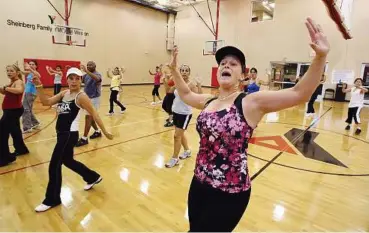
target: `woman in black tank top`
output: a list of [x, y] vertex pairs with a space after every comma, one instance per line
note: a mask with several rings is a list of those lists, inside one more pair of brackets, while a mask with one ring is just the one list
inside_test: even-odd
[[87, 184], [84, 188], [86, 191], [91, 189], [96, 184], [101, 182], [102, 178], [98, 173], [90, 169], [83, 164], [77, 161], [73, 158], [74, 154], [74, 148], [78, 140], [78, 122], [81, 109], [85, 109], [94, 119], [104, 134], [109, 140], [113, 139], [113, 135], [107, 131], [103, 123], [95, 109], [93, 107], [90, 100], [86, 94], [81, 91], [81, 82], [82, 72], [76, 68], [70, 68], [67, 73], [67, 81], [70, 88], [66, 91], [61, 92], [53, 97], [49, 97], [44, 94], [39, 75], [35, 74], [33, 82], [36, 84], [41, 102], [46, 106], [51, 106], [57, 103], [57, 110], [58, 116], [56, 125], [57, 137], [57, 143], [53, 152], [49, 167], [49, 181], [44, 202], [35, 208], [35, 212], [43, 212], [62, 203], [60, 197], [62, 182], [62, 164], [81, 176]]

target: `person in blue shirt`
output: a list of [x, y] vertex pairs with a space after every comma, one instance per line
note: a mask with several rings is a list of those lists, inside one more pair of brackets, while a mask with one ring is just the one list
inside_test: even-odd
[[[90, 99], [96, 111], [98, 111], [100, 107], [100, 102], [102, 87], [102, 75], [96, 69], [96, 63], [93, 61], [89, 61], [86, 68], [85, 64], [80, 66], [81, 70], [85, 73], [82, 78], [82, 83], [84, 83], [84, 91]], [[85, 118], [85, 129], [83, 135], [77, 143], [76, 146], [77, 147], [83, 146], [88, 144], [88, 135], [92, 126], [93, 130], [94, 128], [94, 133], [89, 138], [92, 139], [98, 138], [102, 136], [101, 132], [97, 125], [92, 116], [86, 113]]]
[[268, 82], [264, 82], [263, 80], [257, 80], [257, 74], [258, 72], [256, 68], [254, 67], [250, 69], [250, 71], [249, 80], [245, 82], [247, 82], [245, 86], [244, 92], [248, 93], [246, 94], [250, 94], [256, 92], [257, 92], [260, 90], [260, 86], [263, 85], [268, 85]]
[[23, 131], [24, 133], [28, 133], [32, 132], [33, 129], [37, 129], [40, 125], [40, 123], [36, 118], [33, 112], [33, 104], [37, 96], [37, 91], [35, 86], [33, 82], [33, 73], [31, 73], [29, 68], [31, 67], [33, 70], [37, 70], [38, 66], [36, 61], [30, 61], [29, 63], [25, 63], [25, 71], [21, 72], [26, 76], [25, 85], [25, 92], [23, 100], [23, 104], [24, 112], [22, 116], [22, 121]]

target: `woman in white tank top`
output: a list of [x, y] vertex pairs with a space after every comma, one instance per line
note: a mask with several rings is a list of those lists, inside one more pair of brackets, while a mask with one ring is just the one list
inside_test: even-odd
[[354, 82], [354, 86], [350, 88], [347, 87], [341, 90], [345, 93], [350, 92], [351, 92], [351, 96], [350, 101], [348, 107], [348, 117], [345, 122], [348, 124], [345, 129], [346, 130], [350, 130], [351, 126], [352, 120], [354, 120], [356, 125], [356, 129], [355, 134], [358, 135], [361, 133], [360, 122], [361, 124], [360, 117], [360, 113], [362, 106], [363, 108], [364, 100], [364, 94], [368, 92], [368, 89], [364, 88], [363, 85], [363, 80], [360, 78], [356, 78]]
[[[174, 150], [171, 159], [164, 165], [168, 168], [174, 167], [179, 164], [179, 159], [185, 159], [191, 157], [191, 152], [189, 148], [185, 132], [189, 124], [192, 117], [192, 107], [184, 103], [178, 94], [177, 90], [174, 91], [175, 97], [172, 108], [173, 116], [173, 123], [175, 127], [174, 140]], [[201, 84], [198, 81], [196, 85], [190, 81], [190, 67], [187, 65], [182, 65], [180, 68], [180, 73], [182, 77], [189, 87], [192, 92], [202, 93]], [[182, 144], [184, 149], [184, 153], [179, 156], [180, 149]]]

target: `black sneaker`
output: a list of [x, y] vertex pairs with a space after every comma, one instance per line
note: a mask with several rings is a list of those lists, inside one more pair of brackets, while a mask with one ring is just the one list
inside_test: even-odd
[[357, 130], [356, 128], [355, 134], [358, 135], [360, 134], [362, 130], [358, 128]]
[[350, 130], [350, 125], [347, 125], [345, 129], [346, 130]]
[[77, 142], [76, 147], [78, 147], [83, 146], [88, 144], [88, 142], [89, 144], [88, 139], [84, 139], [82, 138]]
[[16, 157], [14, 156], [10, 156], [12, 155], [8, 156], [7, 158], [4, 158], [4, 160], [0, 162], [0, 167], [2, 167], [12, 163], [15, 161], [16, 161]]
[[12, 153], [9, 154], [12, 156], [20, 156], [25, 155], [30, 153], [28, 150], [28, 149], [24, 151], [15, 151]]
[[90, 139], [94, 139], [100, 137], [102, 137], [102, 133], [100, 132], [95, 131], [90, 137]]

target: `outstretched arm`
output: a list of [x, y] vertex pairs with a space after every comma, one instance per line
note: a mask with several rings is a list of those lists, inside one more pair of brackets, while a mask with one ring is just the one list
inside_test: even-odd
[[326, 58], [330, 48], [328, 41], [321, 28], [320, 25], [316, 25], [314, 21], [310, 18], [308, 18], [305, 24], [309, 32], [311, 40], [310, 46], [312, 47], [316, 54], [315, 58], [314, 58], [310, 67], [301, 80], [294, 87], [278, 91], [261, 91], [248, 96], [243, 99], [244, 113], [245, 116], [250, 125], [255, 127], [261, 119], [265, 113], [278, 111], [300, 104], [304, 103], [309, 100], [309, 99], [319, 84], [326, 62]]
[[188, 85], [187, 84], [183, 79], [177, 68], [177, 63], [178, 49], [176, 45], [173, 50], [172, 59], [171, 63], [170, 63], [169, 67], [171, 71], [174, 83], [179, 95], [184, 102], [189, 105], [195, 108], [199, 109], [203, 109], [206, 103], [206, 101], [212, 97], [210, 94], [199, 94], [192, 92]]
[[40, 76], [36, 75], [34, 75], [33, 80], [33, 82], [36, 86], [39, 98], [43, 106], [51, 106], [58, 103], [63, 97], [64, 95], [67, 91], [63, 91], [54, 96], [50, 97], [45, 94], [43, 86], [40, 80]]

